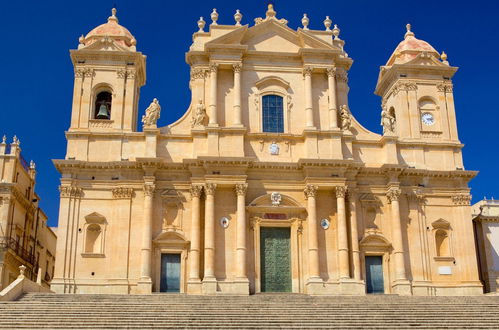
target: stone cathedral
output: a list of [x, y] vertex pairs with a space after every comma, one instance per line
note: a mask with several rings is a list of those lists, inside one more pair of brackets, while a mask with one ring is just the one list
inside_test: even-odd
[[294, 31], [270, 4], [264, 16], [243, 26], [241, 12], [236, 11], [233, 25], [217, 25], [218, 13], [213, 9], [208, 27], [202, 17], [185, 58], [190, 67], [191, 104], [182, 117], [165, 127], [156, 126], [161, 113], [161, 100], [154, 99], [140, 119], [138, 105], [140, 89], [146, 82], [146, 56], [137, 50], [136, 38], [118, 22], [115, 8], [107, 21], [80, 38], [78, 47], [70, 52], [75, 74], [71, 121], [66, 133], [67, 151], [65, 158], [53, 162], [61, 174], [58, 240], [53, 290], [60, 293], [127, 293], [178, 292], [192, 294], [251, 294], [263, 292], [287, 292], [335, 295], [362, 295], [368, 293], [411, 295], [468, 295], [481, 293], [474, 243], [468, 183], [478, 172], [464, 170], [456, 123], [452, 78], [457, 69], [449, 64], [446, 54], [437, 52], [429, 43], [416, 38], [409, 24], [405, 36], [380, 71], [375, 93], [381, 97], [380, 121], [383, 135], [368, 131], [354, 117], [348, 103], [348, 72], [353, 62], [345, 50], [339, 29], [327, 16], [322, 30], [309, 29], [309, 18], [304, 14], [301, 27]]

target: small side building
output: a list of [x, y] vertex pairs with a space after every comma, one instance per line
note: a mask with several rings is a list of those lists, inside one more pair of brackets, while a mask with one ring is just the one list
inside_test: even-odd
[[479, 265], [480, 277], [484, 285], [484, 289], [486, 293], [493, 293], [499, 291], [499, 200], [492, 199], [488, 200], [485, 198], [472, 206], [473, 222], [477, 247], [477, 256]]
[[30, 279], [36, 281], [40, 271], [41, 281], [44, 286], [49, 287], [54, 273], [56, 239], [56, 235], [47, 224], [47, 216], [39, 206], [40, 198], [35, 192], [36, 174], [36, 167], [34, 162], [27, 163], [21, 154], [20, 143], [16, 136], [9, 145], [5, 136], [0, 144], [0, 291], [16, 279], [19, 274], [19, 266], [26, 265], [25, 275]]

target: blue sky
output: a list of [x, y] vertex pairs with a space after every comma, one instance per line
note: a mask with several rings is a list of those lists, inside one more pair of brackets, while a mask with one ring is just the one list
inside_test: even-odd
[[[19, 137], [25, 158], [36, 162], [38, 171], [36, 190], [42, 198], [41, 205], [49, 217], [49, 224], [53, 226], [57, 224], [59, 196], [58, 192], [59, 176], [50, 159], [64, 159], [66, 144], [64, 132], [69, 127], [73, 82], [73, 70], [68, 51], [77, 47], [79, 37], [105, 21], [116, 3], [120, 23], [129, 29], [138, 41], [137, 48], [147, 56], [147, 84], [141, 89], [140, 116], [153, 97], [158, 97], [162, 106], [162, 115], [158, 125], [164, 126], [178, 119], [187, 109], [190, 99], [188, 86], [189, 70], [184, 58], [197, 27], [196, 20], [203, 15], [208, 23], [211, 10], [216, 7], [220, 15], [218, 24], [234, 24], [233, 15], [238, 8], [243, 15], [242, 23], [253, 25], [253, 18], [265, 15], [267, 1], [119, 1], [87, 0], [83, 2], [63, 1], [4, 1], [0, 6], [2, 81], [0, 85], [0, 135], [6, 134], [10, 142], [14, 133]], [[481, 171], [471, 184], [474, 203], [485, 196], [499, 196], [497, 173], [499, 146], [499, 113], [496, 98], [499, 94], [497, 55], [499, 48], [499, 1], [375, 1], [369, 0], [333, 1], [278, 1], [274, 3], [278, 18], [287, 18], [290, 28], [300, 27], [303, 13], [308, 13], [311, 29], [323, 29], [323, 20], [327, 14], [341, 29], [340, 37], [346, 41], [346, 49], [354, 63], [349, 73], [350, 94], [349, 99], [353, 114], [366, 128], [379, 133], [380, 98], [373, 94], [380, 66], [384, 64], [403, 37], [406, 23], [411, 23], [417, 38], [426, 40], [440, 52], [444, 49], [451, 65], [461, 67], [453, 79], [460, 140], [465, 144], [464, 153], [465, 169]]]

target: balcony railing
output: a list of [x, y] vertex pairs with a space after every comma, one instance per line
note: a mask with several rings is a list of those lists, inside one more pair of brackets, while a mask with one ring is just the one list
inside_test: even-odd
[[0, 247], [5, 248], [11, 249], [14, 253], [28, 263], [32, 265], [33, 265], [35, 261], [35, 257], [31, 252], [27, 250], [19, 244], [19, 242], [12, 238], [6, 237], [0, 237]]

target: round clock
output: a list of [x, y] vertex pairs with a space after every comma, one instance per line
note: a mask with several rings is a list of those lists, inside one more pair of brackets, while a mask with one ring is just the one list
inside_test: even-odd
[[421, 117], [423, 124], [430, 126], [434, 124], [435, 123], [435, 119], [433, 115], [432, 114], [427, 112], [428, 113], [423, 113]]

